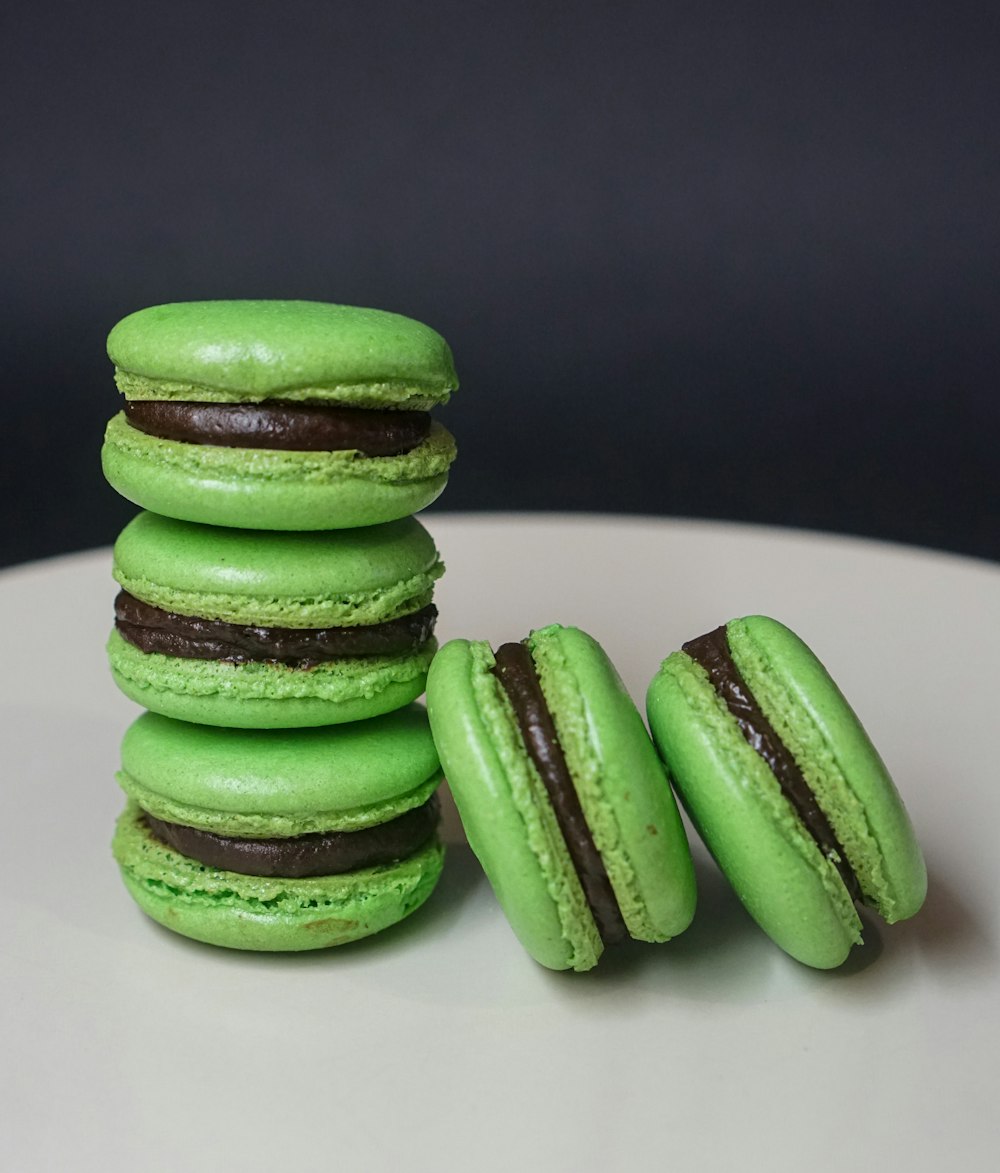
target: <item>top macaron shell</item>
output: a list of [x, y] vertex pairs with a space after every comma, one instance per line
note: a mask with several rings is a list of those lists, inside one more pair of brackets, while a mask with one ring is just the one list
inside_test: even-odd
[[[495, 662], [488, 644], [458, 640], [446, 644], [433, 662], [428, 682], [428, 711], [442, 763], [470, 841], [520, 942], [539, 963], [551, 969], [590, 969], [600, 957], [603, 945], [544, 787], [525, 750], [507, 696], [491, 670]], [[577, 629], [554, 626], [535, 632], [527, 641], [588, 823], [630, 933], [645, 940], [665, 940], [686, 928], [694, 913], [695, 889], [689, 851], [672, 794], [641, 720], [614, 669], [596, 642]]]
[[[793, 957], [818, 969], [840, 965], [861, 938], [862, 925], [850, 896], [834, 864], [824, 856], [795, 813], [766, 762], [747, 741], [701, 666], [683, 651], [667, 657], [650, 686], [646, 704], [653, 736], [694, 824], [749, 912], [774, 941]], [[853, 711], [812, 651], [784, 625], [761, 615], [728, 623], [727, 638], [733, 660], [764, 713], [796, 761], [837, 834], [865, 896], [890, 922], [914, 914], [926, 893], [926, 871], [910, 822], [888, 773]]]
[[126, 526], [115, 542], [112, 577], [125, 589], [143, 601], [173, 612], [236, 623], [302, 628], [374, 624], [414, 612], [430, 602], [434, 584], [444, 570], [432, 537], [416, 518], [405, 518], [384, 525], [335, 533], [264, 532], [203, 526], [143, 511]]
[[[436, 332], [411, 319], [382, 311], [301, 301], [179, 302], [132, 313], [112, 330], [108, 345], [119, 387], [130, 400], [173, 400], [212, 403], [265, 403], [270, 399], [388, 410], [424, 410], [447, 399], [457, 385], [450, 349]], [[425, 441], [402, 455], [372, 457], [353, 450], [303, 451], [180, 442], [146, 434], [119, 413], [108, 425], [101, 457], [106, 478], [123, 496], [156, 513], [206, 524], [278, 530], [334, 529], [376, 525], [414, 513], [430, 504], [443, 490], [456, 449], [452, 436], [435, 420]]]
[[299, 300], [187, 301], [150, 307], [128, 315], [112, 329], [107, 342], [108, 354], [116, 368], [116, 380], [128, 399], [193, 399], [206, 402], [262, 402], [272, 398], [325, 400], [358, 407], [404, 407], [415, 410], [446, 402], [458, 383], [451, 352], [445, 340], [431, 328], [405, 316], [379, 310]]
[[129, 727], [123, 740], [120, 785], [144, 810], [166, 821], [242, 838], [277, 838], [330, 831], [355, 831], [382, 823], [426, 802], [441, 781], [440, 766], [423, 707], [412, 704], [393, 713], [348, 725], [289, 731], [226, 729], [194, 725], [152, 713], [143, 714]]

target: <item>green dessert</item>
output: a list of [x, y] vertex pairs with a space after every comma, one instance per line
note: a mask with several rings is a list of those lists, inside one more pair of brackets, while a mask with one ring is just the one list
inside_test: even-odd
[[469, 840], [519, 940], [532, 957], [547, 968], [585, 970], [595, 966], [606, 945], [630, 937], [646, 941], [665, 941], [686, 929], [694, 912], [695, 886], [689, 850], [674, 799], [643, 722], [606, 655], [594, 640], [575, 628], [552, 626], [534, 632], [527, 640], [492, 651], [487, 643], [454, 640], [444, 646], [432, 665], [428, 682], [428, 711], [437, 747]]
[[304, 301], [257, 301], [176, 302], [131, 313], [111, 330], [107, 347], [126, 406], [108, 425], [102, 456], [105, 475], [114, 488], [139, 505], [166, 516], [214, 525], [281, 530], [318, 530], [371, 526], [406, 516], [428, 506], [444, 488], [456, 448], [450, 434], [428, 414], [431, 407], [446, 402], [457, 383], [450, 349], [436, 331], [406, 317], [382, 311]]
[[113, 851], [128, 890], [145, 913], [169, 929], [201, 941], [238, 949], [280, 951], [312, 949], [347, 943], [382, 930], [410, 914], [426, 900], [439, 878], [444, 853], [437, 836], [439, 764], [423, 708], [412, 705], [395, 713], [346, 726], [289, 731], [223, 729], [189, 724], [147, 712], [126, 731], [118, 780], [129, 799], [115, 831]]
[[891, 779], [860, 722], [816, 656], [791, 630], [771, 618], [753, 616], [733, 621], [689, 643], [665, 660], [649, 688], [647, 706], [652, 735], [692, 821], [748, 911], [779, 946], [803, 963], [818, 968], [838, 967], [863, 937], [855, 902], [872, 907], [890, 924], [916, 914], [923, 902], [927, 885], [924, 862], [907, 815]]
[[265, 532], [204, 526], [143, 512], [123, 530], [115, 545], [113, 575], [122, 588], [115, 605], [116, 622], [107, 647], [113, 676], [125, 695], [155, 712], [193, 722], [251, 728], [277, 728], [341, 723], [374, 716], [406, 705], [423, 693], [428, 666], [435, 650], [433, 588], [443, 569], [431, 536], [413, 517], [365, 529], [311, 533]]

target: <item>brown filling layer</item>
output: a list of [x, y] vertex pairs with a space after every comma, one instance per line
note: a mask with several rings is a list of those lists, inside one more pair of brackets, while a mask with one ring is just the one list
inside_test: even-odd
[[583, 813], [529, 650], [522, 643], [506, 643], [496, 651], [494, 671], [511, 702], [526, 748], [545, 786], [557, 820], [602, 940], [607, 944], [617, 943], [629, 935], [603, 862]]
[[225, 404], [167, 401], [126, 400], [124, 410], [130, 424], [143, 432], [163, 439], [216, 446], [307, 451], [356, 450], [370, 457], [403, 455], [420, 445], [430, 434], [431, 418], [428, 412], [371, 410], [328, 405], [275, 402], [264, 404]]
[[853, 900], [861, 899], [860, 886], [831, 825], [798, 765], [762, 711], [732, 658], [728, 644], [726, 628], [722, 626], [683, 645], [682, 649], [706, 670], [713, 686], [738, 724], [746, 740], [764, 760], [775, 776], [784, 794], [824, 855], [835, 865]]
[[430, 840], [438, 824], [440, 803], [434, 794], [426, 803], [382, 824], [357, 831], [316, 833], [282, 839], [246, 839], [226, 836], [158, 819], [144, 811], [143, 816], [152, 833], [174, 850], [209, 867], [250, 875], [289, 878], [303, 878], [342, 874], [364, 868], [390, 864], [415, 853]]
[[176, 614], [143, 602], [123, 590], [115, 599], [115, 625], [122, 637], [143, 651], [193, 659], [241, 662], [266, 660], [303, 668], [334, 659], [350, 656], [409, 654], [422, 646], [432, 635], [438, 610], [432, 603], [413, 614], [382, 623], [364, 626], [300, 629], [243, 625]]

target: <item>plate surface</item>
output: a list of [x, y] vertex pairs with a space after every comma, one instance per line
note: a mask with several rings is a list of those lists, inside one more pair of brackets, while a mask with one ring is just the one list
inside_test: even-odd
[[259, 956], [225, 952], [175, 937], [143, 918], [122, 889], [107, 847], [121, 798], [113, 779], [121, 734], [139, 710], [115, 691], [102, 658], [114, 591], [108, 550], [55, 559], [0, 574], [7, 647], [0, 687], [6, 820], [0, 862], [2, 1068], [0, 1167], [13, 1170], [201, 1171], [335, 1168], [365, 1170], [693, 1170], [994, 1169], [1000, 1064], [1000, 973], [998, 930], [1000, 787], [994, 762], [996, 665], [1000, 662], [1000, 567], [870, 542], [742, 526], [610, 517], [429, 514], [426, 518], [449, 568], [439, 587], [440, 635], [513, 640], [550, 621], [578, 624], [601, 641], [639, 702], [661, 658], [684, 641], [739, 613], [773, 613], [813, 645], [862, 717], [897, 781], [926, 850], [931, 883], [927, 906], [915, 920], [886, 930], [871, 924], [868, 943], [839, 972], [814, 973], [785, 958], [750, 922], [698, 846], [699, 911], [689, 932], [665, 946], [623, 946], [587, 975], [546, 973], [520, 951], [450, 816], [451, 851], [439, 891], [409, 922], [370, 941], [312, 956]]

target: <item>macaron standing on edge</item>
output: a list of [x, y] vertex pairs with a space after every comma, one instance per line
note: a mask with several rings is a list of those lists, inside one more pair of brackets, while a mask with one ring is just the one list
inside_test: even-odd
[[525, 641], [492, 651], [487, 643], [453, 639], [436, 655], [428, 677], [427, 706], [436, 745], [469, 840], [517, 937], [536, 962], [556, 970], [593, 968], [606, 945], [629, 937], [662, 942], [686, 929], [694, 913], [695, 889], [691, 859], [681, 821], [661, 764], [640, 717], [607, 656], [592, 638], [578, 629], [555, 625], [533, 632]]
[[113, 575], [122, 588], [116, 600], [116, 624], [107, 646], [113, 677], [127, 696], [155, 712], [184, 720], [224, 726], [275, 728], [331, 724], [371, 717], [405, 705], [423, 693], [427, 669], [435, 649], [433, 587], [443, 568], [432, 538], [414, 517], [363, 529], [311, 533], [267, 532], [197, 525], [145, 512], [124, 528], [115, 545]]
[[434, 330], [404, 316], [384, 311], [306, 301], [240, 300], [175, 303], [151, 307], [128, 315], [112, 329], [107, 344], [126, 407], [108, 425], [101, 457], [107, 479], [124, 497], [153, 512], [193, 522], [253, 529], [310, 530], [371, 526], [404, 517], [429, 505], [443, 490], [455, 451], [454, 438], [427, 413], [432, 406], [446, 402], [457, 385], [451, 351]]
[[863, 937], [855, 900], [874, 908], [888, 924], [913, 916], [923, 904], [927, 882], [924, 862], [908, 817], [891, 778], [862, 725], [816, 656], [792, 631], [772, 618], [750, 615], [689, 642], [666, 659], [648, 689], [647, 710], [653, 737], [692, 821], [748, 911], [779, 946], [802, 963], [818, 968], [836, 968]]
[[437, 837], [439, 764], [423, 708], [414, 705], [384, 716], [343, 726], [291, 731], [241, 730], [199, 726], [146, 712], [125, 732], [119, 781], [129, 799], [116, 828], [112, 849], [127, 889], [143, 911], [159, 923], [189, 938], [235, 949], [274, 951], [306, 950], [344, 944], [383, 930], [417, 910], [433, 890], [442, 869], [443, 849]]

